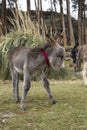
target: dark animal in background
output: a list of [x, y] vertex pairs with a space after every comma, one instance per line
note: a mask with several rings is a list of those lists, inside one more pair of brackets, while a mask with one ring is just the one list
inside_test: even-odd
[[12, 48], [9, 52], [9, 65], [12, 79], [13, 91], [14, 101], [17, 102], [19, 101], [19, 90], [18, 86], [19, 82], [19, 74], [22, 74], [23, 76], [23, 90], [21, 100], [20, 107], [23, 111], [25, 108], [25, 102], [26, 96], [31, 86], [31, 76], [36, 72], [38, 71], [42, 74], [40, 74], [43, 85], [47, 92], [49, 97], [53, 104], [56, 102], [55, 99], [54, 99], [49, 86], [49, 83], [44, 72], [43, 71], [43, 67], [45, 66], [49, 66], [56, 70], [60, 69], [60, 68], [64, 67], [64, 57], [65, 49], [59, 45], [53, 40], [49, 37], [50, 39], [50, 43], [42, 45], [43, 46], [37, 47], [32, 49], [21, 46], [19, 46]]
[[75, 72], [78, 71], [77, 63], [78, 53], [78, 48], [79, 44], [77, 44], [72, 48], [71, 53], [71, 57], [73, 61], [74, 67]]

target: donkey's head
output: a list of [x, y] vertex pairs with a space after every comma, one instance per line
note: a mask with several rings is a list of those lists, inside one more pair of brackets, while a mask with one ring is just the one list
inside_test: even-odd
[[50, 63], [53, 69], [57, 70], [61, 68], [64, 68], [64, 61], [65, 51], [64, 47], [60, 46], [54, 39], [47, 35], [47, 36], [50, 40], [51, 44], [53, 47], [52, 55], [51, 55], [49, 59], [50, 61]]
[[58, 44], [57, 43], [54, 47], [54, 49], [51, 56], [50, 57], [50, 63], [53, 69], [57, 70], [61, 68], [64, 68], [64, 59], [65, 49]]

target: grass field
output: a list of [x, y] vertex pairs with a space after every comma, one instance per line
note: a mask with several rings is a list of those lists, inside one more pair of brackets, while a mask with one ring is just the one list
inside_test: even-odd
[[[64, 81], [66, 80], [62, 81], [51, 80], [50, 83], [52, 92], [57, 102], [55, 105], [52, 105], [47, 96], [46, 92], [39, 82], [34, 82], [32, 83], [32, 87], [27, 96], [26, 101], [26, 107], [27, 107], [26, 111], [24, 111], [20, 110], [20, 104], [15, 104], [13, 101], [12, 95], [12, 91], [11, 82], [9, 81], [0, 81], [0, 130], [87, 130], [87, 87], [85, 86], [84, 85], [82, 80], [75, 80], [69, 81], [71, 80]], [[22, 83], [20, 83], [20, 97], [21, 95], [22, 87]]]

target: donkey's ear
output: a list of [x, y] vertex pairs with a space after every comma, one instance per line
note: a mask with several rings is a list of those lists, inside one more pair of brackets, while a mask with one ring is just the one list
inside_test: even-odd
[[47, 38], [49, 38], [51, 44], [54, 46], [56, 45], [56, 41], [51, 37], [47, 34], [45, 34]]

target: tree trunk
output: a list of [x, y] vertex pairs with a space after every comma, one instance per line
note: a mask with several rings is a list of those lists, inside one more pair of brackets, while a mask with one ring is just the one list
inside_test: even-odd
[[56, 21], [57, 13], [56, 5], [57, 1], [55, 0], [53, 0], [54, 10], [54, 31], [55, 35], [57, 31], [56, 25]]
[[79, 0], [78, 3], [78, 35], [79, 45], [82, 45], [82, 8], [81, 3], [82, 5], [82, 0]]
[[39, 26], [40, 24], [40, 11], [38, 10], [40, 10], [39, 6], [40, 8], [40, 0], [38, 0], [36, 3], [36, 0], [34, 0], [35, 4], [36, 12], [36, 18]]
[[42, 4], [42, 0], [40, 0], [40, 17], [43, 18], [43, 13]]
[[85, 13], [82, 20], [82, 43], [85, 44]]
[[9, 4], [11, 10], [14, 6], [14, 1], [10, 0], [7, 0]]
[[57, 13], [56, 4], [56, 0], [53, 0], [54, 7], [55, 11], [55, 13]]
[[38, 11], [37, 6], [36, 0], [34, 0], [36, 12], [36, 20], [37, 18], [37, 9]]
[[86, 22], [85, 9], [85, 0], [83, 0], [82, 5], [82, 28], [83, 26], [82, 38], [83, 44], [86, 44]]
[[87, 21], [85, 24], [85, 42], [87, 45]]
[[50, 0], [51, 6], [51, 10], [52, 14], [51, 15], [52, 27], [55, 28], [55, 27], [54, 14], [52, 4], [52, 0]]
[[62, 7], [63, 1], [61, 0], [59, 0], [60, 4], [60, 11], [62, 19], [61, 20], [62, 22], [63, 34], [64, 46], [68, 45], [67, 44], [66, 41], [67, 43], [66, 36], [65, 23], [63, 11], [63, 5]]
[[10, 8], [12, 8], [11, 5], [10, 0], [7, 0], [9, 4]]
[[40, 0], [38, 0], [38, 4], [37, 2], [38, 7], [38, 11], [37, 18], [38, 24], [40, 27]]
[[43, 15], [42, 2], [42, 0], [40, 0], [40, 16], [41, 28], [42, 38], [45, 39], [45, 28], [43, 16]]
[[70, 42], [72, 46], [73, 45], [74, 47], [75, 43], [74, 32], [73, 31], [72, 22], [70, 12], [70, 1], [68, 0], [66, 0], [67, 9], [67, 13], [69, 25], [69, 29], [70, 35], [69, 34], [70, 38]]
[[27, 11], [30, 17], [31, 8], [30, 4], [30, 0], [27, 0]]
[[1, 15], [2, 27], [3, 34], [5, 35], [7, 30], [6, 29], [6, 0], [2, 0], [2, 14]]

